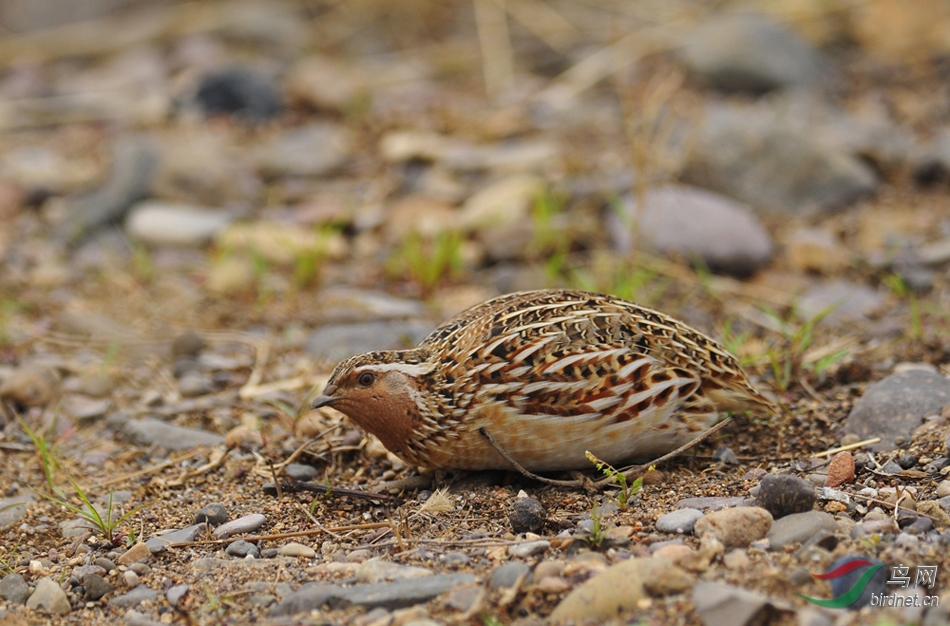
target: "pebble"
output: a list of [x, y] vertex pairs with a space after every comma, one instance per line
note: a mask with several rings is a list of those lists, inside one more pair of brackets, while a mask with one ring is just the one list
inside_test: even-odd
[[517, 582], [520, 577], [527, 576], [530, 572], [530, 567], [522, 561], [510, 561], [495, 568], [491, 574], [490, 585], [492, 589], [512, 588]]
[[759, 486], [756, 504], [769, 512], [775, 520], [790, 514], [799, 513], [812, 510], [816, 500], [814, 487], [804, 480], [796, 476], [770, 474], [763, 478]]
[[937, 484], [936, 495], [938, 498], [942, 498], [950, 496], [950, 480], [944, 480]]
[[183, 357], [197, 358], [206, 347], [206, 344], [202, 336], [193, 330], [189, 330], [178, 335], [174, 338], [170, 347], [172, 360], [176, 360]]
[[731, 13], [709, 19], [688, 35], [680, 56], [689, 69], [722, 90], [761, 93], [780, 88], [816, 86], [827, 73], [827, 67], [810, 43], [790, 27], [768, 16], [756, 13]]
[[22, 407], [45, 406], [60, 395], [62, 383], [62, 379], [57, 369], [52, 366], [38, 363], [29, 365], [21, 366], [5, 377], [0, 385], [0, 398], [9, 400]]
[[100, 557], [94, 560], [94, 564], [99, 567], [103, 569], [105, 573], [109, 573], [117, 569], [116, 564], [111, 560], [105, 557]]
[[147, 559], [151, 557], [151, 552], [145, 543], [139, 542], [134, 545], [118, 557], [116, 561], [117, 565], [129, 565], [138, 562], [143, 559]]
[[31, 493], [28, 494], [5, 498], [0, 498], [0, 529], [5, 529], [10, 527], [20, 520], [27, 511], [29, 503], [35, 501], [35, 496]]
[[694, 531], [697, 536], [702, 537], [708, 534], [714, 537], [727, 547], [739, 547], [746, 546], [766, 535], [771, 527], [773, 522], [771, 514], [763, 508], [753, 507], [737, 507], [709, 513], [695, 522]]
[[122, 573], [122, 580], [125, 586], [129, 588], [134, 588], [138, 586], [140, 581], [137, 573], [130, 570], [128, 570]]
[[156, 600], [159, 596], [159, 592], [144, 585], [140, 585], [125, 594], [114, 597], [108, 601], [108, 607], [128, 608], [136, 606], [144, 602]]
[[828, 468], [827, 486], [833, 488], [849, 483], [855, 478], [855, 465], [853, 457], [849, 451], [842, 451], [835, 455], [830, 462]]
[[[870, 566], [859, 567], [839, 577], [830, 580], [832, 597], [836, 597], [845, 593], [853, 587], [869, 567], [880, 564], [879, 560], [862, 555], [846, 555], [837, 559], [828, 567], [829, 572], [849, 561], [856, 559], [866, 560], [872, 562]], [[886, 584], [891, 572], [889, 567], [885, 565], [874, 574], [859, 597], [849, 608], [856, 610], [869, 605], [871, 601], [872, 594], [888, 594], [888, 589]]]
[[692, 534], [694, 527], [696, 521], [704, 516], [701, 510], [690, 508], [684, 508], [675, 510], [660, 517], [656, 522], [655, 526], [657, 531], [667, 533]]
[[237, 448], [246, 451], [254, 451], [264, 446], [263, 436], [260, 431], [255, 428], [242, 424], [240, 424], [229, 430], [225, 437], [225, 446], [229, 449], [233, 449]]
[[613, 565], [585, 582], [567, 595], [552, 612], [550, 620], [556, 623], [594, 619], [600, 621], [614, 618], [620, 613], [636, 608], [643, 599], [649, 596], [660, 596], [684, 591], [692, 585], [694, 578], [668, 560], [655, 558], [633, 558]]
[[518, 497], [513, 500], [511, 506], [511, 511], [508, 516], [508, 519], [514, 534], [520, 534], [530, 532], [537, 532], [542, 528], [546, 519], [546, 511], [544, 507], [538, 500], [528, 497]]
[[282, 556], [311, 559], [316, 557], [316, 552], [310, 547], [297, 542], [291, 542], [282, 546], [281, 546], [279, 554]]
[[767, 597], [729, 584], [705, 581], [699, 581], [692, 589], [692, 600], [697, 614], [703, 625], [728, 624], [732, 626], [742, 626], [761, 623], [768, 623], [779, 616]]
[[97, 190], [81, 195], [67, 198], [63, 213], [65, 217], [56, 227], [56, 238], [72, 245], [79, 243], [95, 230], [109, 223], [120, 221], [134, 203], [145, 196], [158, 169], [160, 155], [152, 140], [143, 135], [124, 135], [117, 140], [113, 149], [112, 168], [107, 178]]
[[88, 599], [92, 601], [98, 600], [105, 595], [115, 590], [113, 585], [100, 575], [94, 573], [90, 573], [82, 577], [82, 584], [85, 589], [85, 594]]
[[24, 604], [29, 596], [29, 587], [22, 575], [15, 573], [9, 573], [0, 580], [0, 598], [12, 604]]
[[195, 102], [207, 116], [226, 115], [233, 116], [249, 122], [262, 122], [276, 117], [283, 111], [283, 102], [279, 85], [270, 77], [260, 72], [241, 66], [235, 66], [210, 73], [202, 78], [194, 94]]
[[165, 593], [166, 598], [170, 606], [177, 607], [184, 596], [190, 589], [190, 586], [186, 584], [178, 584], [180, 585], [175, 585], [169, 588]]
[[202, 522], [180, 529], [172, 530], [148, 539], [145, 544], [151, 553], [163, 552], [170, 544], [190, 542], [195, 540], [206, 528], [206, 524]]
[[319, 473], [317, 469], [311, 465], [308, 465], [296, 463], [291, 463], [284, 467], [284, 473], [289, 477], [295, 480], [302, 481], [310, 481], [317, 477]]
[[332, 58], [318, 55], [310, 55], [297, 60], [288, 70], [284, 82], [288, 96], [292, 100], [304, 103], [319, 109], [326, 109], [342, 112], [362, 95], [367, 93], [369, 77], [365, 75], [358, 66], [346, 64]]
[[778, 550], [786, 546], [807, 542], [814, 535], [823, 530], [834, 532], [840, 530], [833, 516], [821, 511], [809, 511], [785, 516], [775, 521], [766, 537], [772, 550]]
[[68, 614], [72, 609], [66, 594], [58, 584], [48, 577], [44, 577], [36, 581], [35, 588], [32, 594], [26, 601], [27, 608], [37, 611], [53, 614]]
[[150, 200], [136, 204], [130, 210], [125, 222], [125, 229], [130, 237], [148, 246], [165, 246], [202, 247], [210, 242], [235, 219], [235, 215], [225, 210]]
[[[800, 314], [804, 319], [812, 318], [824, 312], [828, 314], [823, 321], [830, 324], [865, 321], [870, 316], [879, 310], [886, 302], [886, 296], [880, 291], [859, 283], [855, 283], [840, 279], [831, 279], [808, 288], [800, 297], [798, 306]], [[833, 307], [830, 313], [826, 312]]]
[[226, 522], [228, 518], [228, 513], [226, 507], [219, 503], [212, 503], [201, 508], [195, 515], [195, 522], [199, 524], [206, 523], [217, 526]]
[[550, 541], [544, 540], [535, 540], [509, 546], [507, 551], [510, 556], [516, 558], [525, 558], [544, 553], [550, 546]]
[[178, 390], [180, 395], [184, 398], [192, 398], [209, 394], [214, 391], [214, 387], [209, 377], [202, 373], [194, 370], [188, 370], [183, 373], [178, 381]]
[[676, 509], [686, 508], [703, 509], [708, 509], [712, 512], [726, 508], [739, 506], [745, 503], [747, 499], [741, 496], [736, 497], [702, 497], [686, 498], [679, 501], [674, 505]]
[[544, 182], [536, 176], [527, 174], [517, 174], [503, 179], [480, 190], [467, 199], [462, 205], [458, 218], [458, 223], [461, 228], [468, 229], [495, 228], [514, 223], [523, 218], [527, 218], [539, 193], [544, 189]]
[[141, 447], [158, 446], [171, 451], [187, 450], [197, 447], [211, 447], [222, 444], [225, 439], [221, 436], [207, 431], [170, 424], [155, 418], [144, 418], [137, 420], [130, 420], [121, 427], [121, 433], [130, 442]]
[[343, 587], [318, 583], [308, 583], [286, 597], [271, 610], [270, 616], [289, 616], [321, 609], [325, 604], [333, 608], [344, 608], [351, 605], [358, 605], [369, 609], [381, 607], [391, 610], [411, 606], [425, 602], [457, 586], [475, 582], [475, 577], [470, 574], [445, 574], [394, 582]]
[[267, 518], [262, 514], [256, 513], [244, 516], [226, 523], [216, 528], [213, 534], [215, 539], [221, 539], [229, 537], [236, 534], [253, 532], [259, 529], [263, 526]]
[[791, 215], [831, 211], [851, 203], [860, 197], [870, 193], [877, 187], [877, 177], [869, 166], [840, 148], [820, 141], [811, 127], [797, 128], [786, 122], [787, 108], [780, 102], [772, 106], [713, 103], [707, 106], [702, 127], [688, 156], [682, 178], [686, 182], [722, 193], [751, 205], [759, 210]]
[[95, 421], [105, 416], [113, 407], [113, 403], [111, 399], [96, 399], [85, 396], [72, 394], [67, 394], [61, 398], [60, 405], [63, 412], [77, 422], [85, 424]]
[[256, 544], [241, 539], [239, 539], [229, 544], [225, 550], [225, 554], [239, 558], [244, 558], [249, 556], [253, 558], [259, 558], [260, 554], [259, 550]]
[[378, 559], [371, 559], [358, 565], [355, 571], [355, 575], [358, 581], [369, 583], [377, 583], [415, 579], [430, 576], [434, 573], [425, 568], [399, 564]]
[[305, 344], [306, 351], [312, 357], [329, 361], [337, 361], [356, 354], [377, 350], [403, 348], [418, 344], [431, 332], [434, 326], [429, 323], [407, 320], [393, 320], [346, 324], [329, 324], [315, 329], [308, 337]]
[[442, 604], [448, 609], [462, 613], [469, 611], [482, 596], [484, 592], [481, 585], [471, 584], [454, 588], [447, 592]]
[[456, 569], [471, 564], [471, 558], [467, 555], [465, 553], [453, 551], [454, 552], [449, 552], [439, 556], [439, 562], [449, 568]]
[[346, 127], [326, 122], [318, 122], [288, 130], [261, 147], [255, 155], [254, 160], [261, 175], [268, 178], [275, 178], [285, 176], [326, 176], [339, 170], [349, 158], [353, 141], [350, 132]]
[[928, 517], [932, 522], [934, 527], [940, 531], [945, 531], [950, 528], [950, 514], [941, 501], [932, 501], [926, 501], [918, 502], [916, 506], [918, 512]]
[[950, 381], [938, 374], [920, 370], [912, 370], [889, 375], [880, 381], [867, 386], [864, 394], [855, 404], [848, 416], [845, 425], [845, 430], [862, 438], [881, 437], [881, 443], [870, 446], [873, 451], [895, 449], [897, 438], [909, 439], [915, 429], [920, 426], [928, 415], [940, 413], [942, 407], [950, 403]]
[[[662, 254], [685, 259], [700, 258], [711, 270], [739, 276], [749, 276], [766, 264], [773, 254], [774, 245], [767, 231], [748, 206], [714, 192], [683, 185], [668, 185], [648, 188], [644, 196], [642, 210], [634, 196], [627, 196], [621, 205], [626, 221], [615, 210], [607, 213], [607, 226], [615, 247], [622, 253], [627, 253], [642, 242]], [[624, 226], [636, 215], [638, 222], [636, 232], [641, 241], [635, 242], [630, 228]]]

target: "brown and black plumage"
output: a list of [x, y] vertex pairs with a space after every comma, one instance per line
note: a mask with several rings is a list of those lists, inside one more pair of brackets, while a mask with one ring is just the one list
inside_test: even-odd
[[346, 359], [335, 368], [325, 389], [312, 406], [333, 406], [375, 436], [390, 450], [411, 464], [429, 467], [463, 469], [511, 468], [510, 464], [480, 432], [483, 428], [509, 457], [531, 472], [588, 467], [585, 450], [612, 464], [661, 455], [687, 443], [719, 421], [720, 411], [755, 410], [776, 411], [775, 405], [753, 388], [734, 357], [708, 336], [661, 313], [608, 295], [566, 290], [542, 290], [505, 294], [466, 310], [438, 327], [414, 349], [366, 353]]

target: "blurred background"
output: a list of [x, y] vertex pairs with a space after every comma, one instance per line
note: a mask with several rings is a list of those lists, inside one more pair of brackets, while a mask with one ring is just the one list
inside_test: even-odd
[[[653, 1], [563, 0], [212, 2], [147, 2], [130, 0], [3, 1], [0, 7], [0, 335], [10, 364], [43, 333], [168, 338], [186, 329], [275, 331], [289, 347], [331, 361], [364, 349], [412, 344], [444, 317], [503, 291], [560, 286], [610, 292], [666, 311], [734, 343], [731, 347], [753, 362], [798, 319], [850, 325], [847, 331], [942, 336], [943, 265], [950, 259], [948, 214], [950, 3], [938, 0]], [[917, 306], [924, 293], [933, 305]]]

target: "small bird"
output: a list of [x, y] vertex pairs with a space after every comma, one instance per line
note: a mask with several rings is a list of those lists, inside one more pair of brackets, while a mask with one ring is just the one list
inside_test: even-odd
[[505, 294], [470, 308], [440, 325], [414, 349], [372, 352], [351, 357], [336, 366], [322, 394], [313, 400], [311, 407], [333, 406], [378, 438], [392, 452], [410, 464], [436, 469], [518, 469], [552, 471], [591, 467], [584, 451], [612, 464], [661, 455], [690, 442], [719, 421], [720, 411], [777, 410], [776, 406], [753, 387], [733, 356], [706, 335], [660, 312], [607, 295], [569, 290], [539, 290]]

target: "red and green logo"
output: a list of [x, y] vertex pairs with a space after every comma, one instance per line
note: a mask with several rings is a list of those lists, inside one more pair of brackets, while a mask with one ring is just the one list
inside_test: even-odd
[[847, 575], [859, 568], [871, 566], [866, 570], [849, 590], [838, 596], [827, 600], [812, 598], [799, 593], [798, 595], [810, 602], [828, 608], [843, 608], [849, 606], [858, 600], [873, 577], [884, 564], [880, 563], [875, 565], [865, 559], [853, 559], [843, 563], [832, 570], [823, 574], [811, 574], [816, 578], [822, 580], [833, 580]]

